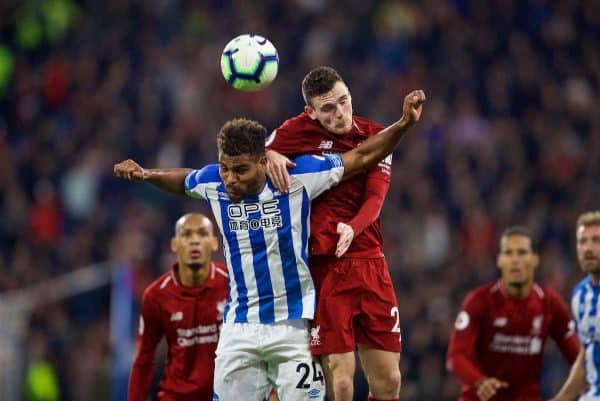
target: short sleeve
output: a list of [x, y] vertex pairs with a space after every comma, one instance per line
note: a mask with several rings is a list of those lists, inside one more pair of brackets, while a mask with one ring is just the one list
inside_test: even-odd
[[322, 193], [340, 182], [343, 176], [344, 169], [342, 157], [338, 154], [328, 154], [322, 156], [318, 155], [304, 156], [295, 159], [296, 166], [290, 172], [291, 175], [302, 183], [308, 194], [310, 199], [314, 199]]
[[184, 182], [185, 192], [190, 197], [202, 199], [207, 199], [206, 190], [209, 185], [214, 185], [221, 182], [218, 169], [218, 165], [214, 164], [210, 164], [199, 170], [194, 170], [187, 174]]

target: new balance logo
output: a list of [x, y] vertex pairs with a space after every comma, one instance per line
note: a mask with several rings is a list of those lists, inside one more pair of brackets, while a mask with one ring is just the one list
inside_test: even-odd
[[504, 327], [507, 323], [507, 318], [505, 317], [499, 317], [494, 320], [493, 325], [496, 327]]
[[320, 338], [319, 334], [320, 326], [316, 326], [316, 327], [311, 328], [310, 333], [311, 338], [310, 345], [315, 346], [320, 345]]
[[170, 318], [170, 321], [179, 321], [183, 320], [183, 313], [180, 311], [172, 314]]
[[327, 140], [322, 140], [318, 147], [320, 149], [331, 149], [333, 146], [333, 141]]

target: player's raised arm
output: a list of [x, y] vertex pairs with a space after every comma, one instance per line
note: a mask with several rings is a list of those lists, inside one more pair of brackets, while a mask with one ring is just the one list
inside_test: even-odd
[[405, 97], [403, 107], [403, 114], [400, 120], [389, 126], [376, 135], [369, 138], [358, 147], [342, 154], [344, 166], [344, 179], [361, 172], [365, 172], [372, 167], [389, 154], [395, 149], [410, 126], [419, 121], [422, 111], [422, 106], [426, 99], [424, 91], [420, 90], [414, 90]]
[[185, 195], [184, 180], [188, 173], [193, 170], [186, 168], [156, 169], [147, 169], [142, 167], [133, 160], [129, 159], [114, 165], [114, 172], [116, 176], [123, 179], [143, 182], [147, 182], [164, 191], [182, 195]]

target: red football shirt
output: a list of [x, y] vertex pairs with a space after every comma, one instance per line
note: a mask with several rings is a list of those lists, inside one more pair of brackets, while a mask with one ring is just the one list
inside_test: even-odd
[[494, 377], [509, 383], [508, 387], [500, 390], [490, 401], [541, 401], [540, 380], [544, 345], [549, 336], [553, 338], [561, 352], [572, 365], [579, 351], [579, 345], [567, 306], [557, 293], [534, 283], [531, 293], [524, 299], [520, 300], [509, 297], [501, 280], [479, 287], [467, 295], [457, 318], [448, 349], [447, 366], [463, 383], [461, 401], [479, 401], [473, 384], [484, 377]]
[[228, 278], [226, 269], [222, 264], [211, 263], [207, 281], [201, 287], [186, 287], [177, 281], [176, 264], [170, 272], [164, 274], [148, 286], [143, 295], [140, 322], [137, 354], [131, 370], [129, 385], [128, 401], [146, 401], [152, 378], [155, 350], [163, 335], [168, 343], [168, 354], [163, 378], [160, 384], [159, 398], [178, 400], [212, 400], [213, 394], [214, 359], [221, 325], [223, 320], [223, 312], [228, 294]]
[[[337, 186], [324, 193], [312, 202], [311, 219], [311, 242], [310, 249], [311, 255], [334, 255], [339, 236], [336, 231], [338, 222], [345, 222], [354, 228], [355, 237], [344, 257], [383, 257], [383, 247], [379, 215], [386, 194], [390, 186], [391, 154], [367, 174], [360, 174], [342, 182]], [[306, 154], [341, 153], [353, 149], [366, 139], [382, 130], [383, 126], [358, 116], [353, 116], [353, 129], [345, 135], [337, 135], [324, 129], [318, 121], [311, 119], [305, 112], [287, 120], [271, 134], [267, 141], [267, 148], [283, 154], [291, 158]]]

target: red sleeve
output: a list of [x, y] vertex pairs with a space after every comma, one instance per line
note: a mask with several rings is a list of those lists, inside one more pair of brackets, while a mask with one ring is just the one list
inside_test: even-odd
[[464, 384], [471, 385], [486, 376], [478, 367], [476, 363], [476, 347], [484, 313], [484, 308], [485, 302], [475, 295], [477, 293], [471, 293], [466, 298], [457, 317], [450, 340], [446, 364], [448, 370], [455, 374]]
[[551, 308], [553, 316], [551, 321], [550, 334], [555, 341], [562, 354], [568, 361], [571, 366], [580, 352], [580, 344], [575, 332], [575, 327], [567, 306], [561, 297], [557, 294], [553, 292], [549, 292], [551, 303]]
[[367, 227], [374, 222], [379, 217], [385, 197], [389, 189], [390, 185], [391, 155], [385, 159], [375, 168], [369, 172], [366, 179], [365, 192], [363, 202], [359, 210], [353, 219], [347, 223], [353, 228], [356, 237]]
[[148, 291], [143, 295], [138, 341], [138, 350], [134, 361], [132, 367], [129, 380], [128, 401], [145, 401], [148, 395], [152, 379], [154, 363], [154, 356], [156, 348], [163, 335], [159, 319], [160, 311], [158, 304], [150, 297]]

